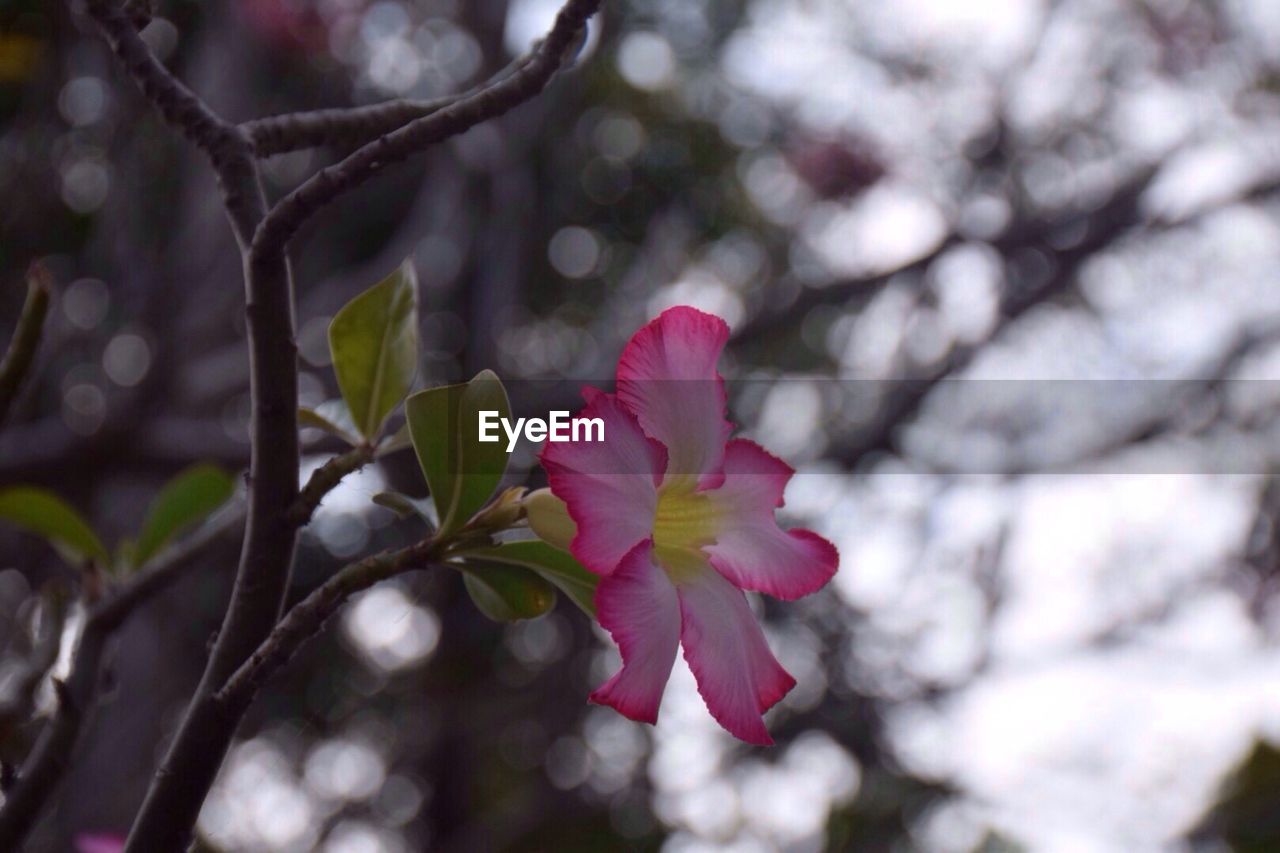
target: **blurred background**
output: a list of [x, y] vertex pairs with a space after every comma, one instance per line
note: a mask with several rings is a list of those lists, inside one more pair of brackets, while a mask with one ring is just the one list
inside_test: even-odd
[[[451, 575], [410, 576], [365, 592], [260, 697], [201, 816], [202, 841], [212, 850], [438, 851], [1097, 851], [1280, 850], [1280, 434], [1280, 10], [1273, 0], [898, 0], [629, 0], [607, 3], [579, 62], [536, 101], [389, 171], [316, 217], [295, 248], [304, 404], [336, 397], [324, 331], [337, 308], [411, 256], [423, 285], [421, 387], [493, 368], [511, 384], [518, 415], [575, 406], [581, 383], [606, 384], [629, 332], [669, 304], [692, 303], [730, 321], [731, 415], [744, 431], [798, 466], [784, 514], [837, 542], [843, 567], [828, 589], [797, 604], [759, 602], [775, 652], [800, 683], [769, 719], [777, 748], [746, 748], [708, 716], [681, 660], [652, 730], [585, 701], [618, 661], [609, 642], [566, 602], [542, 620], [502, 627], [480, 617]], [[112, 537], [134, 529], [159, 484], [195, 459], [245, 465], [248, 403], [240, 263], [208, 168], [150, 112], [74, 3], [2, 0], [0, 21], [0, 335], [6, 340], [19, 312], [27, 264], [42, 258], [58, 289], [37, 371], [0, 439], [0, 483], [34, 482], [59, 491]], [[165, 0], [143, 36], [184, 81], [230, 118], [463, 90], [503, 66], [549, 26], [555, 0]], [[225, 603], [238, 545], [232, 535], [208, 552], [197, 572], [126, 624], [109, 668], [109, 688], [59, 800], [33, 837], [32, 850], [66, 851], [79, 832], [124, 832], [198, 676]], [[397, 454], [351, 479], [328, 498], [303, 540], [291, 594], [299, 598], [347, 559], [421, 534], [368, 501], [384, 487], [424, 493], [412, 454]], [[74, 577], [44, 545], [0, 530], [0, 688], [22, 667], [19, 618], [47, 581]], [[343, 152], [313, 151], [271, 159], [266, 174], [276, 196]], [[0, 758], [19, 759], [40, 722], [7, 733]], [[308, 432], [308, 467], [336, 448]], [[527, 451], [514, 481], [541, 483]]]

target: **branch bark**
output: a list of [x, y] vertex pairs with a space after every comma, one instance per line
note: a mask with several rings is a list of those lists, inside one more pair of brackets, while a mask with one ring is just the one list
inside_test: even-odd
[[300, 528], [307, 523], [325, 495], [330, 491], [346, 476], [363, 467], [373, 460], [376, 452], [372, 446], [360, 445], [333, 457], [313, 472], [288, 513], [289, 522]]
[[329, 146], [340, 148], [355, 148], [396, 130], [415, 120], [429, 116], [500, 81], [527, 63], [533, 54], [518, 59], [493, 77], [485, 84], [462, 93], [427, 100], [399, 99], [365, 106], [297, 112], [248, 121], [241, 124], [240, 128], [250, 140], [258, 157], [266, 157], [314, 147]]
[[[271, 631], [282, 608], [295, 551], [297, 527], [287, 515], [298, 494], [297, 376], [292, 274], [282, 242], [268, 251], [250, 252], [254, 233], [266, 214], [266, 202], [250, 142], [238, 128], [219, 117], [166, 70], [141, 39], [124, 11], [110, 0], [89, 0], [87, 8], [128, 73], [166, 121], [206, 153], [218, 178], [227, 212], [244, 259], [252, 409], [248, 517], [239, 567], [228, 610], [191, 707], [223, 683]], [[189, 712], [150, 788], [127, 845], [128, 850], [170, 850], [182, 848], [232, 737], [234, 725], [211, 725]]]

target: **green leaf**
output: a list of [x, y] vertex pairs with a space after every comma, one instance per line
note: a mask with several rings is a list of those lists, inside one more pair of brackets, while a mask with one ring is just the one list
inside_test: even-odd
[[585, 568], [571, 555], [539, 540], [529, 539], [501, 543], [495, 546], [480, 548], [467, 552], [488, 561], [522, 566], [531, 570], [560, 589], [563, 593], [591, 618], [595, 618], [594, 594], [600, 578]]
[[104, 567], [109, 564], [109, 556], [104, 545], [80, 514], [52, 492], [34, 487], [15, 487], [0, 490], [0, 518], [45, 539], [73, 564], [92, 558]]
[[376, 454], [379, 458], [412, 447], [412, 441], [407, 421], [392, 435], [381, 442], [377, 448]]
[[555, 589], [536, 574], [519, 567], [498, 563], [467, 562], [458, 565], [463, 571], [464, 585], [479, 610], [492, 620], [506, 622], [539, 617], [550, 611], [555, 604]]
[[300, 427], [316, 428], [328, 433], [353, 446], [360, 444], [360, 439], [357, 434], [349, 412], [343, 402], [338, 400], [330, 400], [313, 409], [299, 407], [298, 418]]
[[438, 526], [438, 518], [434, 507], [429, 500], [418, 499], [393, 491], [385, 491], [373, 495], [372, 500], [375, 504], [391, 510], [397, 514], [401, 519], [411, 516], [417, 516], [427, 523], [433, 529]]
[[167, 483], [152, 502], [133, 549], [132, 562], [135, 567], [142, 565], [181, 532], [201, 522], [227, 501], [234, 494], [235, 482], [232, 476], [218, 467], [208, 464], [196, 464], [183, 470]]
[[451, 533], [460, 527], [488, 502], [505, 474], [508, 458], [503, 441], [484, 443], [478, 441], [479, 411], [497, 411], [502, 418], [510, 417], [509, 401], [502, 383], [492, 371], [484, 370], [465, 385], [444, 386], [413, 394], [406, 403], [406, 413], [414, 448], [440, 518], [442, 535]]
[[376, 439], [389, 413], [407, 396], [416, 373], [418, 357], [417, 282], [412, 263], [408, 259], [395, 272], [348, 303], [334, 317], [329, 328], [330, 351], [339, 386], [350, 410], [357, 430], [368, 440]]

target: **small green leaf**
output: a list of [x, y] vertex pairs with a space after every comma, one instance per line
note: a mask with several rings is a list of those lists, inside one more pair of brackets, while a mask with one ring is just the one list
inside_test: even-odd
[[300, 427], [316, 428], [328, 433], [353, 446], [360, 444], [360, 439], [345, 405], [342, 401], [332, 400], [324, 403], [314, 409], [300, 408], [298, 412], [298, 419]]
[[498, 563], [465, 562], [461, 564], [465, 586], [477, 608], [490, 619], [506, 622], [539, 617], [550, 611], [555, 604], [555, 589], [536, 574], [519, 567]]
[[234, 477], [217, 467], [207, 464], [196, 464], [180, 472], [168, 482], [152, 502], [133, 549], [132, 562], [135, 567], [142, 565], [182, 531], [204, 520], [231, 497], [235, 488]]
[[418, 356], [417, 286], [415, 270], [407, 259], [395, 272], [348, 303], [334, 317], [329, 328], [330, 351], [339, 386], [351, 412], [357, 429], [368, 440], [376, 439], [386, 418], [408, 393], [416, 373]]
[[381, 442], [377, 448], [376, 454], [379, 458], [401, 450], [411, 448], [412, 442], [408, 423], [406, 422], [392, 435]]
[[585, 568], [571, 555], [539, 540], [529, 539], [501, 543], [495, 546], [480, 548], [467, 552], [488, 561], [522, 566], [533, 571], [557, 587], [590, 617], [595, 618], [594, 594], [600, 578]]
[[373, 502], [396, 513], [402, 519], [411, 516], [417, 516], [426, 522], [432, 528], [438, 527], [438, 518], [433, 504], [428, 500], [416, 499], [398, 492], [387, 491], [375, 494], [372, 498]]
[[109, 562], [108, 552], [100, 540], [80, 514], [52, 492], [34, 487], [15, 487], [0, 490], [0, 518], [45, 539], [73, 564], [92, 558], [105, 567]]
[[444, 386], [413, 394], [406, 403], [406, 414], [415, 451], [441, 520], [441, 533], [448, 534], [459, 528], [488, 502], [505, 474], [508, 458], [503, 442], [479, 443], [479, 412], [496, 411], [502, 419], [511, 416], [506, 390], [494, 372], [485, 370], [464, 385]]

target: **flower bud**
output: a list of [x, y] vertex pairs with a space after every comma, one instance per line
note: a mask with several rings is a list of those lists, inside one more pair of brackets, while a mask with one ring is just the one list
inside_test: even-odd
[[567, 551], [577, 532], [577, 527], [570, 515], [564, 502], [553, 494], [547, 487], [530, 493], [524, 500], [524, 507], [530, 527], [537, 536], [549, 544]]

